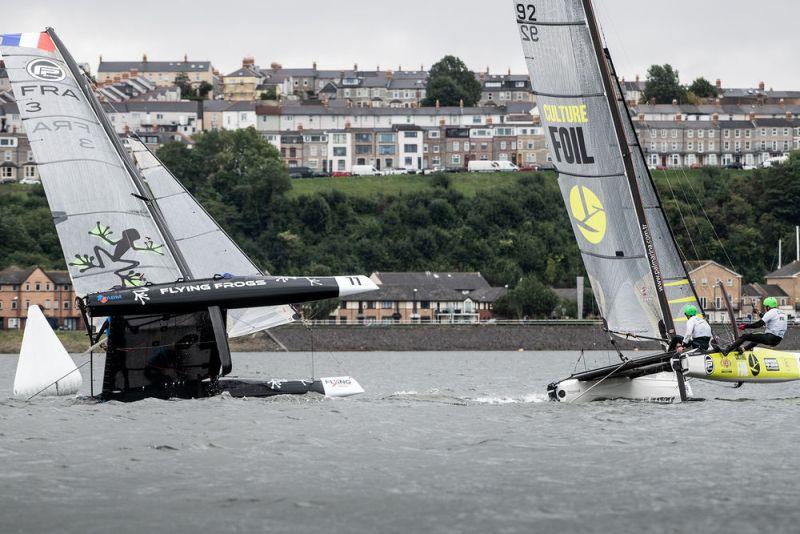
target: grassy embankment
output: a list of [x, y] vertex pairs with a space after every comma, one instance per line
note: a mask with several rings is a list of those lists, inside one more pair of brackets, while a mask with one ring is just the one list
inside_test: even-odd
[[[379, 194], [394, 195], [424, 191], [431, 187], [432, 175], [392, 175], [388, 176], [340, 177], [292, 179], [292, 187], [287, 196], [294, 197], [335, 190], [352, 197], [367, 197]], [[468, 173], [451, 173], [445, 174], [451, 178], [450, 187], [468, 197], [472, 197], [483, 191], [513, 183], [523, 173], [515, 172], [489, 173]], [[674, 184], [679, 183], [687, 178], [691, 179], [699, 176], [704, 170], [688, 170], [652, 171], [654, 178], [658, 184], [667, 179]], [[749, 175], [753, 171], [725, 170], [732, 175]]]

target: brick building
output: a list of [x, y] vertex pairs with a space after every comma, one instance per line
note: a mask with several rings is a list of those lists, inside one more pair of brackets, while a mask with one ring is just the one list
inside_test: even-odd
[[50, 323], [56, 328], [71, 330], [82, 328], [83, 324], [79, 310], [75, 306], [75, 294], [67, 271], [46, 271], [39, 267], [31, 267], [23, 269], [16, 267], [10, 267], [0, 271], [0, 330], [24, 329], [28, 307], [34, 304], [39, 306]]

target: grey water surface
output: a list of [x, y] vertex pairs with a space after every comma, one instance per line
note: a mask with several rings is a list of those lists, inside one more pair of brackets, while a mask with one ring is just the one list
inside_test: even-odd
[[[362, 396], [331, 400], [318, 395], [264, 399], [236, 399], [225, 396], [210, 399], [100, 403], [78, 398], [37, 398], [29, 402], [10, 399], [16, 356], [0, 355], [0, 532], [323, 532], [327, 533], [566, 532], [797, 532], [800, 515], [798, 502], [800, 385], [746, 386], [736, 389], [694, 381], [694, 393], [707, 401], [672, 405], [620, 402], [568, 405], [546, 401], [545, 384], [572, 371], [577, 353], [497, 352], [432, 352], [424, 353], [317, 353], [316, 375], [353, 374], [367, 391]], [[234, 371], [242, 377], [306, 377], [310, 374], [308, 353], [234, 354]], [[594, 353], [592, 358], [613, 358], [605, 353]], [[85, 366], [84, 393], [89, 391]]]

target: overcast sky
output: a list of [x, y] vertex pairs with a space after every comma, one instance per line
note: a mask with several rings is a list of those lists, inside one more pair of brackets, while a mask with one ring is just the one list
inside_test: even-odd
[[[88, 62], [95, 71], [100, 53], [107, 60], [135, 60], [145, 51], [151, 60], [175, 60], [188, 53], [191, 60], [210, 60], [224, 75], [238, 67], [244, 55], [254, 55], [258, 65], [267, 66], [274, 61], [286, 67], [309, 66], [315, 60], [320, 68], [350, 68], [356, 61], [362, 69], [429, 66], [446, 53], [458, 55], [474, 70], [525, 72], [525, 68], [515, 27], [512, 3], [504, 0], [404, 0], [400, 3], [377, 0], [233, 0], [228, 9], [226, 0], [134, 0], [130, 2], [101, 2], [86, 0], [26, 0], [10, 10], [8, 1], [3, 2], [0, 33], [33, 32], [52, 25], [78, 61]], [[800, 89], [800, 33], [793, 27], [800, 18], [799, 0], [771, 0], [760, 2], [738, 0], [594, 0], [619, 73], [629, 79], [639, 72], [643, 78], [650, 63], [670, 63], [678, 69], [684, 82], [704, 74], [711, 82], [720, 77], [726, 87], [754, 86], [761, 80], [774, 89]]]

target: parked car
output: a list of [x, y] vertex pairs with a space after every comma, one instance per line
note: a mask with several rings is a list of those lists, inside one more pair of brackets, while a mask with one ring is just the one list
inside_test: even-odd
[[0, 178], [0, 184], [15, 183], [16, 183], [16, 180], [13, 178], [8, 177], [6, 178]]
[[730, 169], [741, 170], [743, 169], [743, 164], [739, 162], [733, 162], [726, 165], [725, 166], [726, 169]]
[[540, 167], [538, 164], [532, 164], [530, 165], [525, 165], [519, 168], [520, 171], [529, 172], [534, 172], [539, 171]]
[[406, 174], [409, 172], [405, 169], [400, 169], [390, 168], [382, 171], [383, 176], [384, 175], [401, 175]]
[[296, 167], [289, 167], [289, 174], [290, 178], [306, 178], [313, 177], [314, 173], [309, 167], [300, 166]]
[[690, 166], [691, 169], [699, 169], [703, 168], [703, 165], [700, 163], [695, 163]]
[[334, 177], [348, 177], [353, 175], [349, 172], [341, 171], [336, 171], [332, 173], [333, 178]]
[[31, 185], [40, 185], [41, 183], [39, 180], [29, 179], [26, 178], [19, 181], [20, 184]]

